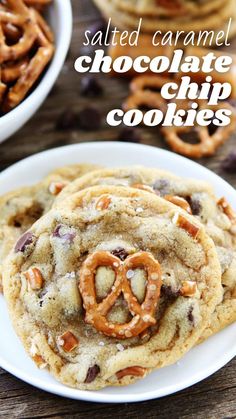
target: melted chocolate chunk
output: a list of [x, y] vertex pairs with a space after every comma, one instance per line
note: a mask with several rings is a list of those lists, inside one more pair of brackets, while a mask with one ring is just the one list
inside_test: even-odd
[[162, 285], [161, 290], [161, 295], [163, 295], [169, 299], [175, 299], [179, 297], [180, 295], [180, 290], [174, 289], [170, 286], [168, 285]]
[[190, 323], [194, 323], [193, 308], [194, 307], [191, 307], [188, 312], [188, 319]]
[[202, 210], [202, 206], [201, 203], [198, 199], [190, 197], [187, 197], [186, 199], [190, 205], [192, 212], [192, 214], [197, 216], [198, 214], [199, 216]]
[[88, 371], [86, 378], [84, 382], [88, 384], [94, 381], [99, 373], [100, 372], [100, 368], [99, 366], [95, 364], [94, 366], [89, 368]]
[[119, 247], [117, 248], [111, 252], [114, 256], [118, 257], [121, 261], [124, 261], [128, 256], [129, 255], [125, 249], [121, 247]]
[[159, 192], [161, 196], [162, 196], [166, 195], [170, 193], [170, 184], [168, 180], [166, 179], [159, 179], [154, 183], [153, 188], [156, 192]]
[[33, 243], [34, 235], [30, 232], [25, 232], [27, 233], [23, 234], [17, 242], [14, 249], [16, 253], [20, 252], [24, 252], [27, 246]]
[[81, 88], [80, 90], [82, 95], [88, 97], [92, 97], [101, 95], [103, 93], [103, 89], [100, 83], [99, 82], [95, 77], [91, 76], [84, 76], [81, 81]]
[[96, 130], [100, 128], [102, 122], [102, 118], [101, 114], [99, 110], [93, 107], [86, 107], [79, 112], [78, 117], [79, 127], [84, 130], [90, 131], [91, 130]]
[[223, 161], [221, 165], [222, 169], [227, 172], [230, 173], [236, 173], [236, 152], [234, 151], [232, 151]]
[[71, 232], [63, 234], [60, 233], [60, 231], [62, 227], [62, 225], [58, 225], [54, 231], [53, 233], [53, 237], [56, 237], [64, 240], [70, 243], [72, 243], [76, 235], [76, 233], [71, 233]]

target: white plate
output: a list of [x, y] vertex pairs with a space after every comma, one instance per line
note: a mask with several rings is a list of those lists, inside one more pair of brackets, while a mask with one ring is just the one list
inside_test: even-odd
[[[25, 353], [11, 326], [3, 297], [0, 297], [0, 328], [1, 332], [0, 361], [1, 367], [24, 381], [44, 390], [63, 396], [76, 399], [99, 402], [134, 402], [157, 398], [168, 395], [190, 386], [202, 380], [212, 374], [232, 359], [236, 353], [236, 324], [232, 325], [189, 352], [179, 363], [154, 372], [144, 379], [128, 387], [108, 388], [95, 392], [81, 391], [69, 388], [55, 381], [46, 371], [38, 370], [30, 359]], [[219, 197], [223, 195], [235, 206], [236, 191], [222, 179], [205, 168], [191, 161], [172, 153], [160, 149], [147, 146], [124, 143], [96, 142], [68, 146], [43, 152], [28, 158], [14, 165], [0, 174], [0, 194], [19, 186], [33, 183], [39, 180], [51, 170], [59, 166], [82, 162], [87, 162], [110, 166], [116, 166], [138, 164], [170, 170], [181, 176], [194, 177], [200, 179], [206, 179], [213, 184]]]

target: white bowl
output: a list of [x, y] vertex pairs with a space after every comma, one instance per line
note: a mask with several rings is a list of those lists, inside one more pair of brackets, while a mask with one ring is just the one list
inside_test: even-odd
[[10, 112], [0, 118], [0, 143], [9, 137], [22, 127], [33, 115], [41, 105], [47, 96], [55, 82], [63, 65], [70, 45], [72, 32], [72, 12], [70, 0], [54, 0], [48, 11], [48, 19], [52, 27], [55, 37], [56, 48], [54, 57], [42, 79], [35, 89], [32, 92], [23, 102]]

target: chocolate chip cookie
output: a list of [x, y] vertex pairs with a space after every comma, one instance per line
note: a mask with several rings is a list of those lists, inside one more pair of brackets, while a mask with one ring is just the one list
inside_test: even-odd
[[[86, 175], [67, 186], [56, 200], [55, 204], [57, 205], [68, 196], [77, 191], [90, 186], [99, 185], [115, 185], [130, 186], [143, 189], [159, 195], [182, 207], [193, 215], [204, 225], [207, 232], [213, 240], [216, 246], [218, 255], [221, 265], [223, 290], [222, 301], [218, 306], [215, 311], [211, 321], [204, 333], [202, 339], [206, 338], [222, 329], [236, 320], [236, 277], [235, 273], [236, 261], [236, 217], [224, 198], [220, 200], [216, 197], [212, 188], [208, 183], [197, 180], [177, 177], [170, 173], [156, 169], [151, 169], [140, 167], [130, 167], [132, 168], [105, 169], [96, 171], [91, 174]], [[183, 199], [185, 203], [178, 199], [179, 198]]]
[[87, 164], [78, 164], [56, 169], [38, 184], [28, 187], [19, 188], [0, 197], [0, 289], [1, 287], [1, 266], [4, 259], [9, 252], [17, 238], [25, 231], [39, 218], [50, 209], [56, 197], [69, 182], [90, 171], [98, 168], [98, 166]]
[[109, 186], [96, 186], [77, 193], [67, 199], [63, 206], [52, 209], [32, 226], [18, 241], [4, 265], [4, 292], [14, 327], [29, 354], [40, 368], [47, 367], [58, 380], [69, 386], [81, 389], [97, 389], [110, 385], [116, 386], [129, 384], [146, 375], [154, 368], [160, 368], [175, 362], [187, 352], [198, 340], [222, 295], [221, 278], [221, 269], [214, 244], [199, 221], [185, 211], [165, 199], [144, 190], [113, 185]]

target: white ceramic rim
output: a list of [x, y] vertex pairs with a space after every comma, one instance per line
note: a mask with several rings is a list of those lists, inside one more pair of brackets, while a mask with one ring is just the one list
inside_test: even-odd
[[[141, 157], [146, 153], [156, 154], [159, 162], [158, 167], [166, 169], [163, 165], [164, 160], [170, 160], [172, 170], [176, 173], [173, 167], [176, 162], [178, 167], [184, 166], [187, 174], [191, 165], [191, 176], [194, 171], [198, 179], [206, 179], [215, 185], [220, 183], [220, 191], [227, 191], [227, 197], [232, 204], [235, 199], [236, 192], [229, 184], [215, 174], [204, 167], [194, 162], [165, 150], [160, 149], [149, 146], [127, 143], [105, 142], [93, 142], [91, 143], [86, 143], [71, 145], [45, 151], [27, 158], [10, 167], [0, 174], [0, 181], [4, 182], [4, 178], [9, 178], [12, 170], [18, 172], [20, 177], [25, 171], [25, 166], [31, 167], [35, 170], [37, 166], [41, 166], [46, 161], [45, 156], [50, 162], [50, 167], [47, 166], [47, 171], [51, 170], [61, 164], [63, 160], [65, 165], [83, 161], [78, 158], [82, 154], [82, 150], [89, 151], [91, 155], [91, 163], [105, 164], [98, 160], [100, 156], [104, 156], [105, 148], [117, 155], [122, 151], [124, 157], [133, 155], [138, 151]], [[201, 346], [204, 354], [204, 345], [214, 338], [213, 347], [217, 347], [216, 341], [226, 340], [233, 332], [234, 345], [230, 341], [230, 346], [225, 353], [211, 365], [209, 364], [206, 369], [197, 371], [194, 375], [189, 377], [180, 383], [167, 386], [162, 390], [156, 390], [145, 392], [145, 388], [142, 395], [138, 394], [125, 394], [119, 395], [96, 391], [83, 391], [69, 388], [65, 386], [60, 387], [56, 381], [52, 383], [45, 383], [44, 379], [39, 379], [31, 376], [19, 368], [15, 368], [0, 356], [0, 366], [24, 381], [36, 387], [54, 394], [74, 399], [88, 401], [99, 402], [103, 403], [136, 402], [159, 398], [174, 393], [190, 386], [208, 377], [222, 367], [236, 355], [236, 339], [234, 339], [236, 329], [234, 324], [224, 330], [193, 350], [198, 350]], [[125, 163], [120, 163], [113, 166], [117, 166], [127, 165]], [[141, 165], [141, 161], [136, 163]]]

